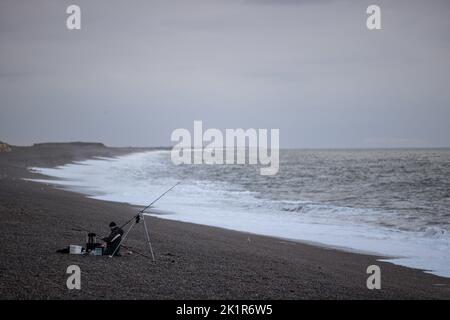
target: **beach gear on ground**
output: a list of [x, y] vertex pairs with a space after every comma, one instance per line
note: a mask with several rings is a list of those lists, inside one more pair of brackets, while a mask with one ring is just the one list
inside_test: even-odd
[[94, 233], [88, 233], [87, 237], [86, 246], [86, 251], [91, 251], [101, 246], [101, 243], [98, 243], [96, 239], [97, 235]]
[[76, 245], [70, 245], [69, 248], [69, 253], [72, 254], [82, 254], [83, 248], [82, 246]]
[[55, 252], [59, 253], [64, 254], [69, 254], [70, 251], [69, 247], [65, 247], [67, 248], [60, 249]]
[[103, 254], [103, 249], [102, 247], [98, 247], [96, 248], [91, 251], [91, 255], [98, 256], [102, 256]]

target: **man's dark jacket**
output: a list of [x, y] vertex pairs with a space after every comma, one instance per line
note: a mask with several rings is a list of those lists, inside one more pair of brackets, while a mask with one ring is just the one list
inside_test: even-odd
[[104, 255], [112, 255], [113, 253], [116, 249], [117, 247], [117, 252], [116, 250], [115, 255], [119, 255], [120, 248], [118, 248], [124, 232], [123, 231], [122, 229], [116, 226], [111, 229], [111, 232], [109, 236], [102, 239], [104, 241], [108, 244], [107, 245]]

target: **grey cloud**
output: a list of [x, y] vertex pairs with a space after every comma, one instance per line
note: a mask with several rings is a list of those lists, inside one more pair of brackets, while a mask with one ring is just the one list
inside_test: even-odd
[[365, 27], [365, 9], [371, 1], [320, 1], [320, 5], [313, 5], [313, 1], [160, 1], [76, 1], [82, 8], [82, 31], [68, 31], [65, 27], [65, 8], [73, 1], [7, 1], [0, 2], [0, 140], [21, 144], [55, 140], [98, 140], [113, 145], [168, 145], [172, 129], [180, 127], [191, 128], [193, 120], [203, 120], [207, 127], [230, 128], [242, 127], [280, 128], [281, 145], [287, 147], [361, 147], [399, 144], [423, 146], [449, 146], [450, 93], [446, 88], [450, 80], [449, 3], [441, 1], [377, 1], [382, 8], [383, 30], [370, 32]]

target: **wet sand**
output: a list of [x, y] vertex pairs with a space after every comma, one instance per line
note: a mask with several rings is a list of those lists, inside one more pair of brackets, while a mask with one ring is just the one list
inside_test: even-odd
[[[71, 244], [84, 244], [87, 231], [107, 234], [109, 221], [123, 223], [136, 213], [137, 208], [124, 204], [93, 200], [79, 194], [21, 179], [43, 177], [28, 171], [29, 166], [51, 167], [97, 156], [114, 156], [143, 150], [128, 148], [108, 148], [98, 144], [51, 144], [29, 147], [13, 147], [12, 152], [0, 154], [0, 299], [450, 299], [450, 279], [435, 276], [417, 270], [377, 261], [378, 257], [347, 252], [310, 245], [216, 228], [149, 217], [145, 218], [150, 228], [156, 263], [137, 254], [115, 258], [56, 254], [56, 250]], [[382, 274], [382, 290], [368, 290], [366, 286], [366, 268], [372, 264], [380, 265]], [[132, 232], [127, 244], [144, 254], [147, 250], [142, 222]], [[73, 264], [81, 267], [81, 290], [68, 290], [66, 268]]]

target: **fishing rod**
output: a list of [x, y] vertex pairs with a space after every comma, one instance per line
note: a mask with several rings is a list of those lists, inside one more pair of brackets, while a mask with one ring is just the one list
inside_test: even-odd
[[134, 216], [122, 225], [121, 228], [126, 227], [124, 226], [128, 225], [131, 221], [136, 220], [138, 223], [140, 219], [140, 215], [144, 213], [148, 209], [159, 200], [166, 194], [169, 192], [179, 184], [181, 183], [180, 181], [178, 182], [163, 193], [147, 206], [143, 209], [139, 211], [137, 215]]
[[181, 183], [179, 182], [178, 182], [162, 194], [152, 202], [146, 207], [139, 212], [142, 213], [146, 213], [144, 212], [160, 199], [166, 194], [174, 188], [179, 184]]

